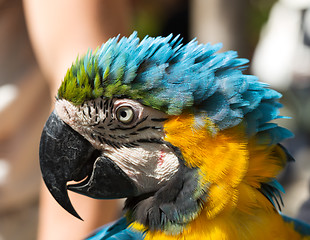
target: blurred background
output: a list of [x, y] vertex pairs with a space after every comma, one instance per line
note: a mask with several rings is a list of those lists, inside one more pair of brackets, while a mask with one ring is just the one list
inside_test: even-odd
[[121, 204], [117, 201], [98, 201], [72, 194], [71, 198], [74, 205], [85, 221], [81, 222], [65, 212], [41, 185], [38, 155], [39, 139], [44, 123], [52, 109], [57, 89], [66, 71], [78, 54], [83, 55], [89, 48], [94, 49], [109, 38], [117, 35], [126, 36], [137, 30], [141, 39], [146, 35], [155, 36], [159, 35], [166, 36], [171, 33], [175, 35], [181, 34], [184, 44], [196, 36], [200, 43], [223, 43], [223, 50], [237, 50], [240, 57], [251, 59], [250, 68], [247, 73], [254, 74], [283, 94], [282, 102], [285, 106], [282, 110], [282, 115], [291, 116], [292, 120], [282, 120], [281, 124], [295, 132], [296, 138], [284, 143], [297, 161], [289, 165], [278, 178], [286, 189], [283, 212], [290, 216], [299, 218], [310, 223], [310, 198], [309, 194], [310, 162], [310, 0], [118, 0], [94, 0], [90, 1], [78, 0], [0, 0], [0, 240], [16, 240], [81, 239], [97, 227], [118, 217], [121, 211]]

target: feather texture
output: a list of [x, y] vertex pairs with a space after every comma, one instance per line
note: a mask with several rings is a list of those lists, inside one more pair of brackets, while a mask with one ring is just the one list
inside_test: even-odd
[[[129, 38], [112, 38], [94, 52], [89, 51], [85, 56], [77, 60], [68, 71], [58, 91], [58, 98], [67, 100], [76, 105], [100, 97], [106, 98], [123, 97], [137, 100], [143, 104], [166, 113], [170, 116], [163, 122], [164, 134], [163, 141], [170, 144], [179, 151], [186, 167], [198, 169], [199, 177], [197, 191], [205, 193], [198, 210], [192, 213], [194, 219], [174, 235], [168, 225], [161, 229], [152, 229], [137, 222], [128, 222], [124, 218], [111, 227], [101, 229], [88, 239], [164, 239], [301, 239], [301, 235], [294, 228], [294, 223], [286, 221], [276, 212], [276, 208], [281, 206], [281, 194], [284, 190], [274, 178], [291, 157], [278, 142], [293, 136], [290, 131], [273, 122], [276, 118], [284, 118], [278, 114], [281, 106], [278, 102], [281, 95], [253, 76], [242, 74], [249, 60], [238, 58], [237, 53], [233, 51], [218, 53], [222, 45], [198, 44], [195, 39], [183, 46], [179, 37], [146, 37], [140, 40], [134, 32]], [[178, 216], [178, 220], [186, 216]]]
[[272, 130], [278, 126], [266, 123], [279, 117], [277, 109], [281, 106], [276, 101], [282, 96], [264, 84], [258, 81], [256, 77], [242, 73], [248, 60], [237, 58], [237, 53], [233, 51], [217, 53], [222, 45], [198, 44], [195, 39], [182, 47], [179, 36], [173, 38], [171, 34], [167, 37], [145, 37], [141, 42], [135, 31], [129, 38], [112, 38], [94, 52], [89, 51], [83, 58], [77, 60], [68, 71], [58, 92], [58, 98], [64, 98], [76, 104], [80, 104], [87, 100], [94, 99], [99, 96], [112, 97], [124, 96], [139, 100], [144, 104], [172, 115], [178, 115], [187, 110], [197, 113], [204, 113], [217, 125], [220, 130], [229, 128], [237, 125], [242, 121], [246, 122], [246, 130], [250, 136], [261, 131], [268, 130], [271, 135], [281, 135], [283, 139], [292, 135], [280, 129]]

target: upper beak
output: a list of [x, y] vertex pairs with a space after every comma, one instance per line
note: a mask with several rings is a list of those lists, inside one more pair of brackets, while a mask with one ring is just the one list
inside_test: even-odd
[[[101, 156], [100, 151], [95, 149], [86, 139], [61, 120], [54, 111], [52, 112], [45, 125], [42, 133], [39, 152], [40, 158], [40, 165], [43, 179], [48, 189], [57, 202], [67, 211], [78, 218], [81, 219], [73, 207], [68, 196], [67, 189], [95, 198], [107, 198], [109, 199], [136, 196], [138, 191], [135, 185], [131, 180], [113, 161], [108, 158]], [[67, 182], [72, 181], [78, 181], [85, 180], [77, 184], [67, 186]]]

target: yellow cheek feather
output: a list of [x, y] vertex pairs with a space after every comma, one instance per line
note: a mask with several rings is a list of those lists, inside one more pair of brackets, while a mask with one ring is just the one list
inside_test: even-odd
[[231, 206], [235, 206], [238, 200], [238, 186], [243, 179], [247, 171], [249, 154], [247, 148], [247, 143], [242, 127], [237, 127], [222, 131], [217, 131], [216, 127], [208, 118], [204, 119], [205, 126], [196, 127], [195, 119], [193, 115], [187, 114], [171, 117], [164, 125], [166, 135], [165, 140], [169, 142], [180, 149], [187, 165], [193, 167], [199, 167], [202, 178], [202, 185], [209, 185], [208, 197], [205, 209], [207, 215], [210, 219], [214, 217], [226, 207]]

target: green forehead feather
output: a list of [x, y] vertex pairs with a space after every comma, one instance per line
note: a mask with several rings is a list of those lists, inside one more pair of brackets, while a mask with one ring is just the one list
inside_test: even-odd
[[[250, 123], [255, 122], [253, 130], [273, 119], [277, 118], [279, 105], [276, 101], [281, 95], [257, 80], [256, 76], [246, 75], [242, 73], [248, 60], [237, 58], [237, 53], [233, 51], [216, 53], [222, 45], [199, 44], [194, 40], [183, 46], [180, 42], [179, 36], [173, 39], [171, 35], [167, 37], [146, 37], [141, 41], [134, 32], [129, 38], [113, 38], [109, 40], [94, 52], [89, 52], [83, 57], [77, 60], [68, 71], [58, 91], [58, 98], [67, 100], [76, 105], [81, 104], [86, 101], [102, 97], [110, 98], [115, 97], [125, 97], [137, 100], [147, 105], [171, 115], [177, 115], [188, 109], [196, 113], [204, 113], [221, 129], [229, 128], [238, 124], [243, 120], [249, 120], [249, 132], [252, 128]], [[259, 120], [260, 112], [264, 112], [264, 117]]]
[[77, 105], [82, 104], [86, 100], [94, 99], [103, 95], [104, 90], [102, 84], [102, 78], [99, 71], [98, 62], [89, 52], [86, 56], [81, 59], [77, 59], [70, 69], [68, 69], [67, 73], [58, 91], [58, 97], [66, 99]]
[[[147, 94], [144, 90], [139, 87], [140, 83], [134, 84], [130, 83], [128, 84], [124, 83], [124, 76], [129, 77], [128, 69], [124, 66], [129, 62], [124, 56], [131, 56], [126, 52], [123, 57], [114, 55], [115, 53], [112, 47], [116, 47], [117, 39], [116, 37], [103, 45], [99, 53], [96, 49], [95, 53], [89, 52], [82, 58], [77, 58], [75, 62], [67, 72], [63, 81], [58, 91], [58, 98], [68, 100], [74, 104], [79, 105], [88, 100], [95, 99], [99, 97], [104, 97], [111, 98], [117, 96], [125, 96], [134, 99], [143, 99], [145, 104], [150, 105], [158, 103], [158, 101], [153, 97]], [[104, 68], [99, 67], [99, 59], [102, 59], [101, 64], [105, 66]], [[132, 78], [138, 77], [136, 73], [131, 75]], [[99, 56], [105, 52], [105, 57]], [[115, 58], [120, 58], [114, 63]]]

